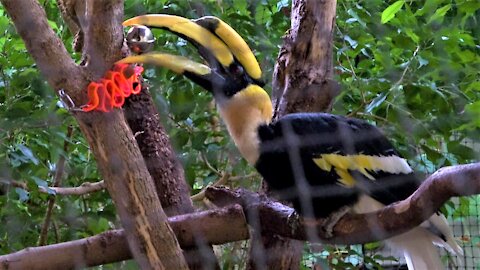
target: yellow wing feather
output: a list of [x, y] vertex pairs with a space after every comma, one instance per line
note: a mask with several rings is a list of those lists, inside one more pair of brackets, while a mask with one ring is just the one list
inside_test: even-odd
[[313, 161], [320, 169], [330, 172], [333, 167], [340, 178], [338, 180], [339, 182], [348, 187], [353, 187], [355, 184], [355, 180], [349, 171], [358, 171], [371, 180], [376, 180], [368, 171], [382, 171], [394, 174], [405, 173], [405, 174], [413, 172], [406, 160], [398, 156], [374, 156], [361, 154], [351, 155], [329, 154], [323, 154], [318, 158], [314, 158]]

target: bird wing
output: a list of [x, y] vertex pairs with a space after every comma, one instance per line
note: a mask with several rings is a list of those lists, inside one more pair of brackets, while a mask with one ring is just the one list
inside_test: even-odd
[[264, 128], [260, 128], [259, 132], [262, 143], [262, 152], [274, 152], [280, 156], [282, 152], [292, 160], [292, 154], [298, 154], [301, 160], [306, 179], [312, 187], [335, 183], [347, 189], [357, 189], [360, 193], [364, 193], [384, 204], [389, 204], [407, 197], [417, 189], [419, 182], [406, 160], [399, 154], [381, 131], [374, 126], [364, 121], [325, 113], [295, 113], [284, 117]]

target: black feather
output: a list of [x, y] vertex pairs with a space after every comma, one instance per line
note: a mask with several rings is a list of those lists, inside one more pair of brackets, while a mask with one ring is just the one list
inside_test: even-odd
[[323, 170], [316, 165], [313, 159], [323, 154], [333, 154], [348, 155], [361, 154], [375, 156], [401, 156], [378, 128], [361, 120], [323, 113], [298, 113], [288, 115], [271, 124], [260, 126], [258, 130], [260, 141], [260, 155], [255, 165], [257, 169], [267, 182], [270, 188], [278, 193], [280, 198], [291, 201], [297, 211], [304, 216], [325, 217], [344, 206], [354, 205], [358, 200], [360, 194], [367, 194], [384, 204], [389, 204], [407, 197], [417, 189], [419, 182], [413, 173], [405, 174], [394, 174], [383, 171], [369, 172], [376, 180], [372, 181], [359, 172], [351, 171], [351, 175], [355, 178], [357, 184], [353, 187], [347, 187], [338, 183], [339, 177], [335, 170], [327, 171]]

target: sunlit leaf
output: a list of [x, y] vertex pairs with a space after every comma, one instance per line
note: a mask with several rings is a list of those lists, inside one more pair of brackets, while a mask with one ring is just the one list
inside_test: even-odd
[[405, 3], [405, 1], [401, 0], [400, 1], [396, 1], [396, 2], [392, 4], [383, 11], [381, 15], [381, 23], [384, 24], [388, 22], [395, 17], [396, 13], [399, 12]]
[[443, 18], [447, 12], [451, 9], [451, 4], [448, 4], [436, 10], [435, 12], [430, 18], [427, 22], [428, 23], [430, 23], [434, 21], [439, 21], [443, 20]]

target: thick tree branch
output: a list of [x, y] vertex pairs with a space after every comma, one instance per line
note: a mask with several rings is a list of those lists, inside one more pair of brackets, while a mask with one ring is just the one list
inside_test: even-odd
[[[338, 93], [338, 85], [333, 79], [333, 38], [336, 10], [336, 0], [292, 0], [291, 27], [284, 39], [284, 43], [279, 53], [274, 70], [272, 85], [272, 97], [274, 105], [274, 120], [289, 113], [300, 112], [308, 112], [329, 111], [333, 103], [333, 99]], [[260, 257], [255, 258], [256, 254], [255, 250], [267, 250], [266, 254], [265, 267], [279, 269], [299, 269], [303, 247], [302, 243], [276, 237], [264, 233], [260, 239], [253, 234], [251, 258], [249, 264], [249, 269], [263, 267], [257, 263], [262, 261]], [[263, 248], [258, 244], [263, 243]]]
[[[348, 214], [341, 219], [334, 228], [334, 237], [327, 239], [320, 225], [292, 217], [293, 209], [260, 195], [245, 190], [233, 191], [223, 188], [209, 188], [205, 195], [219, 205], [242, 204], [243, 209], [237, 205], [229, 206], [225, 208], [173, 217], [168, 219], [182, 247], [189, 247], [196, 244], [195, 236], [200, 236], [210, 244], [219, 244], [248, 239], [249, 234], [243, 211], [259, 213], [261, 230], [269, 233], [300, 240], [312, 240], [307, 233], [309, 230], [317, 232], [313, 239], [324, 243], [347, 244], [362, 243], [381, 240], [406, 231], [419, 225], [452, 197], [480, 194], [480, 163], [443, 168], [429, 177], [413, 195], [404, 201], [388, 206], [376, 212], [360, 215]], [[30, 248], [0, 257], [0, 269], [50, 269], [55, 266], [62, 269], [80, 266], [91, 266], [115, 262], [131, 258], [128, 251], [123, 230], [116, 230], [80, 240], [42, 247]], [[58, 256], [60, 251], [65, 256]]]
[[[155, 107], [147, 85], [145, 83], [141, 92], [137, 95], [130, 96], [126, 101], [124, 108], [124, 114], [133, 133], [137, 134], [135, 137], [150, 174], [154, 182], [159, 199], [164, 210], [167, 216], [173, 216], [190, 213], [194, 212], [193, 202], [190, 198], [190, 190], [185, 178], [183, 169], [175, 153], [159, 115]], [[219, 267], [212, 247], [199, 239], [197, 246], [185, 252], [189, 254], [189, 257], [196, 257], [198, 260], [188, 260], [190, 270], [201, 269], [218, 269]]]
[[159, 115], [155, 107], [151, 96], [148, 87], [145, 85], [140, 93], [129, 97], [124, 106], [124, 110], [126, 118], [133, 133], [138, 134], [135, 137], [146, 163], [148, 169], [154, 180], [157, 192], [164, 210], [168, 216], [172, 216], [194, 212], [193, 202], [190, 199], [190, 188], [185, 180], [183, 168], [178, 160]]
[[[105, 264], [130, 259], [131, 257], [125, 235], [124, 230], [113, 230], [95, 236], [73, 241], [41, 247], [28, 248], [8, 255], [0, 256], [0, 269], [7, 269], [11, 270], [20, 269], [74, 269]], [[206, 239], [212, 244], [219, 244], [227, 242], [242, 240], [248, 238], [248, 231], [242, 208], [238, 205], [214, 211], [208, 211], [173, 217], [168, 219], [179, 240], [183, 247], [195, 247], [199, 237]], [[224, 231], [228, 223], [228, 230], [224, 233], [219, 233]]]
[[400, 234], [417, 226], [427, 219], [452, 197], [480, 194], [480, 163], [442, 168], [432, 175], [420, 186], [418, 190], [407, 199], [385, 207], [379, 211], [363, 214], [347, 214], [338, 221], [333, 232], [334, 236], [330, 238], [326, 236], [325, 230], [322, 226], [324, 220], [311, 221], [298, 218], [292, 218], [293, 209], [271, 200], [261, 195], [245, 190], [231, 191], [227, 189], [212, 188], [207, 191], [206, 196], [216, 204], [220, 206], [231, 204], [241, 204], [247, 212], [254, 211], [258, 213], [262, 230], [267, 230], [268, 232], [296, 239], [314, 241], [319, 239], [322, 243], [343, 244], [358, 244], [381, 240]]

